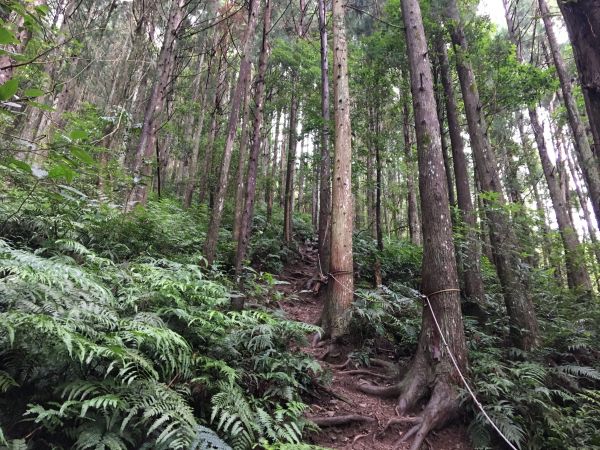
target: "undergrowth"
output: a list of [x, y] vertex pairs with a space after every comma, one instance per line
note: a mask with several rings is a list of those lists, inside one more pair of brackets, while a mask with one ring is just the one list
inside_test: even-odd
[[[231, 230], [225, 226], [217, 264], [205, 269], [200, 251], [206, 232], [207, 210], [196, 207], [184, 211], [173, 199], [155, 200], [125, 216], [115, 205], [93, 201], [76, 187], [54, 184], [30, 192], [15, 178], [2, 197], [0, 255], [0, 445], [8, 448], [141, 449], [181, 448], [290, 449], [312, 448], [301, 441], [308, 425], [302, 396], [320, 374], [320, 365], [296, 349], [316, 327], [286, 320], [268, 307], [277, 301], [277, 274], [299, 251], [298, 244], [283, 246], [280, 236], [281, 212], [276, 209], [271, 220], [258, 208], [245, 274], [246, 290], [253, 300], [245, 311], [231, 311], [230, 302], [236, 294], [231, 276]], [[531, 288], [543, 333], [543, 345], [533, 354], [507, 347], [508, 323], [501, 303], [501, 292], [490, 261], [483, 259], [487, 298], [487, 323], [465, 318], [470, 364], [470, 381], [487, 412], [518, 449], [600, 449], [600, 355], [596, 347], [600, 334], [600, 314], [596, 304], [586, 304], [548, 281], [548, 272], [531, 270]], [[358, 290], [350, 313], [355, 349], [351, 357], [364, 365], [383, 351], [402, 362], [413, 354], [418, 340], [422, 303], [418, 298], [421, 249], [401, 240], [387, 240], [384, 252], [378, 252], [373, 239], [357, 233], [354, 244]], [[489, 448], [501, 442], [465, 392], [465, 415], [475, 448]], [[312, 239], [309, 222], [300, 218], [294, 223], [301, 241]], [[384, 287], [372, 289], [374, 261], [380, 261]]]
[[[489, 323], [483, 327], [473, 318], [465, 317], [466, 336], [469, 348], [470, 382], [486, 411], [507, 438], [519, 449], [600, 449], [600, 356], [596, 344], [600, 336], [600, 317], [596, 310], [578, 302], [566, 291], [549, 292], [545, 290], [533, 292], [538, 300], [539, 314], [544, 331], [544, 346], [530, 354], [505, 345], [508, 328], [505, 317], [498, 315], [499, 308], [490, 310]], [[359, 291], [352, 308], [352, 333], [362, 344], [361, 349], [351, 355], [357, 364], [369, 365], [369, 359], [384, 350], [388, 350], [401, 363], [414, 353], [418, 339], [421, 305], [417, 292], [410, 286], [396, 283], [386, 287]], [[475, 405], [465, 389], [463, 395], [467, 421], [473, 445], [477, 449], [490, 449], [503, 443]], [[491, 322], [494, 330], [501, 330], [495, 334], [489, 331]], [[541, 303], [550, 297], [555, 303]]]
[[306, 355], [292, 350], [304, 342], [306, 334], [318, 331], [314, 326], [286, 320], [281, 315], [258, 306], [238, 312], [230, 310], [231, 282], [220, 270], [201, 269], [202, 258], [197, 252], [203, 237], [202, 210], [184, 211], [172, 200], [155, 201], [127, 216], [109, 205], [90, 202], [82, 192], [61, 196], [65, 188], [33, 193], [41, 202], [26, 204], [17, 215], [5, 215], [2, 219], [5, 239], [0, 240], [0, 444], [11, 448], [138, 449], [251, 448], [258, 444], [300, 444], [307, 424], [301, 395], [320, 374], [320, 365]]

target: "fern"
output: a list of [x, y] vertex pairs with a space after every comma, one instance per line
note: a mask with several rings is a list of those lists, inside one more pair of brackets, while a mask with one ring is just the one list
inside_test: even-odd
[[558, 366], [555, 370], [560, 373], [571, 375], [576, 377], [580, 377], [587, 378], [591, 380], [600, 381], [600, 372], [592, 367], [579, 366], [575, 365], [564, 365]]
[[232, 450], [230, 446], [225, 443], [214, 431], [206, 427], [202, 426], [198, 426], [197, 433], [196, 437], [192, 445], [191, 450]]
[[[27, 418], [43, 431], [45, 439], [70, 439], [73, 448], [125, 448], [188, 449], [198, 438], [198, 421], [211, 421], [235, 449], [250, 449], [263, 438], [271, 442], [299, 443], [305, 423], [299, 392], [308, 388], [321, 369], [319, 364], [306, 355], [291, 353], [288, 347], [304, 342], [307, 334], [319, 331], [318, 327], [286, 320], [265, 310], [231, 312], [224, 309], [229, 303], [228, 290], [220, 283], [206, 278], [196, 265], [146, 257], [120, 266], [71, 238], [53, 242], [45, 251], [32, 252], [0, 242], [0, 305], [0, 389], [21, 396], [21, 385], [33, 386], [39, 396], [24, 395], [11, 407], [16, 417]], [[190, 389], [201, 385], [213, 406], [209, 411], [201, 404], [190, 405], [196, 400]], [[0, 410], [9, 404], [0, 396]]]

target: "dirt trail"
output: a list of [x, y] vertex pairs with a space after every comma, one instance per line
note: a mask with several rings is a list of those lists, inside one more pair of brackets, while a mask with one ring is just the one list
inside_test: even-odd
[[[323, 427], [321, 431], [307, 435], [308, 442], [327, 448], [354, 450], [400, 450], [409, 448], [411, 442], [396, 445], [397, 442], [411, 426], [410, 424], [394, 425], [383, 432], [385, 426], [391, 418], [396, 418], [395, 399], [385, 399], [367, 395], [357, 390], [355, 386], [363, 380], [370, 383], [383, 384], [387, 382], [384, 378], [363, 374], [359, 375], [346, 373], [355, 367], [340, 368], [333, 364], [321, 361], [321, 367], [332, 372], [332, 383], [328, 386], [329, 392], [320, 392], [320, 397], [307, 400], [311, 406], [310, 416], [331, 417], [353, 414], [365, 416], [376, 419], [371, 423], [360, 423], [356, 422], [341, 426]], [[279, 279], [288, 283], [277, 286], [285, 298], [279, 303], [290, 319], [315, 324], [319, 318], [322, 308], [322, 299], [316, 296], [309, 290], [310, 280], [316, 275], [318, 266], [316, 249], [307, 246], [300, 249], [301, 259], [285, 268]], [[435, 450], [472, 450], [465, 426], [458, 424], [431, 434], [423, 447]], [[324, 348], [308, 346], [300, 350], [319, 360], [325, 352]], [[384, 376], [388, 375], [383, 368], [372, 367], [367, 370]], [[388, 355], [379, 355], [379, 358], [392, 361]]]

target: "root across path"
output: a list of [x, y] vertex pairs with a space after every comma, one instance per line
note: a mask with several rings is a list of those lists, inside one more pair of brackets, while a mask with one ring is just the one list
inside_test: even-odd
[[[400, 391], [397, 387], [399, 379], [395, 362], [386, 354], [379, 355], [370, 367], [357, 367], [343, 354], [334, 363], [322, 360], [328, 346], [316, 346], [316, 341], [309, 336], [309, 345], [298, 350], [312, 355], [319, 361], [324, 370], [331, 372], [331, 383], [316, 392], [314, 397], [306, 399], [311, 409], [307, 415], [321, 430], [307, 434], [307, 442], [326, 448], [339, 449], [372, 450], [410, 449], [415, 436], [421, 428], [423, 411], [418, 408], [408, 414], [398, 415], [398, 395]], [[316, 250], [306, 245], [300, 253], [301, 258], [291, 265], [286, 266], [279, 279], [288, 283], [277, 286], [284, 295], [280, 305], [290, 319], [313, 324], [319, 321], [324, 299], [313, 292], [310, 285], [318, 269]], [[431, 433], [423, 440], [422, 448], [438, 450], [472, 450], [466, 427], [460, 424], [455, 424]], [[387, 391], [390, 395], [380, 395]]]

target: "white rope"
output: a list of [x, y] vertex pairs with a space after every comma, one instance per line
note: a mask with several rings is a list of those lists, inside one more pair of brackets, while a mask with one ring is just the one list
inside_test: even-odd
[[[502, 432], [485, 411], [482, 405], [479, 401], [462, 373], [456, 360], [445, 338], [431, 304], [429, 297], [425, 295], [422, 295], [426, 300], [434, 320], [435, 325], [446, 348], [453, 364], [457, 371], [463, 383], [475, 404], [490, 424], [502, 438], [512, 450], [517, 450], [517, 449]], [[446, 291], [438, 291], [440, 293]]]
[[331, 273], [330, 273], [327, 275], [340, 285], [341, 288], [349, 294], [353, 296], [354, 295], [354, 291], [349, 289], [339, 280]]
[[[461, 371], [457, 362], [446, 340], [431, 304], [429, 296], [421, 294], [423, 298], [425, 298], [432, 315], [435, 325], [445, 347], [456, 370], [460, 376], [461, 380], [471, 397], [473, 401], [486, 419], [493, 428], [507, 444], [512, 450], [518, 450], [502, 432], [490, 417], [485, 410], [468, 383], [465, 377]], [[437, 291], [429, 295], [435, 295], [447, 292], [460, 292], [460, 289], [446, 289], [444, 290]], [[334, 276], [330, 272], [329, 276], [341, 286], [345, 290], [349, 293], [353, 293], [347, 288]]]

